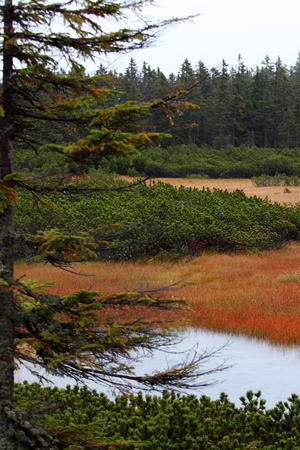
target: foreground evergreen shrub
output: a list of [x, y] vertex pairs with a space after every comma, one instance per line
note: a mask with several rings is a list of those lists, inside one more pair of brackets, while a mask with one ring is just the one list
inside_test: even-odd
[[[65, 442], [64, 448], [76, 450], [87, 448], [79, 446], [83, 439], [88, 439], [91, 443], [91, 448], [115, 448], [160, 450], [239, 449], [299, 449], [300, 435], [300, 398], [294, 394], [285, 402], [279, 402], [274, 408], [266, 409], [266, 402], [261, 399], [261, 393], [247, 392], [246, 396], [241, 398], [243, 404], [239, 407], [232, 403], [225, 394], [221, 394], [219, 400], [212, 400], [206, 396], [197, 397], [192, 395], [183, 396], [165, 391], [161, 397], [148, 395], [123, 395], [112, 400], [103, 394], [83, 388], [43, 388], [35, 383], [30, 385], [26, 382], [16, 386], [15, 399], [17, 406], [30, 411], [33, 416], [42, 418], [42, 423], [53, 434]], [[46, 415], [41, 416], [37, 412], [45, 408]]]

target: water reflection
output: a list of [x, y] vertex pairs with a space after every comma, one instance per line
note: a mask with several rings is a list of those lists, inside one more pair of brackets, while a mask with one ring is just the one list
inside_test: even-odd
[[[287, 348], [271, 345], [265, 342], [234, 335], [219, 333], [198, 329], [187, 329], [184, 334], [184, 340], [174, 348], [175, 352], [186, 350], [198, 344], [198, 350], [214, 350], [225, 345], [221, 352], [211, 359], [209, 367], [205, 365], [205, 369], [219, 365], [224, 361], [233, 366], [224, 372], [215, 375], [207, 380], [212, 381], [212, 377], [219, 382], [194, 393], [198, 395], [207, 395], [214, 399], [219, 397], [220, 392], [226, 392], [233, 402], [238, 403], [240, 396], [250, 389], [254, 391], [261, 390], [267, 402], [267, 407], [272, 407], [276, 402], [287, 399], [292, 392], [300, 395], [299, 375], [300, 371], [300, 347]], [[184, 356], [176, 353], [165, 354], [158, 351], [150, 358], [144, 359], [142, 363], [138, 365], [138, 370], [142, 373], [149, 373], [153, 370], [162, 369], [179, 361]], [[24, 366], [16, 373], [16, 381], [26, 380], [31, 381], [37, 381]], [[61, 387], [75, 383], [65, 378], [51, 377], [47, 376], [56, 385]], [[100, 391], [104, 391], [101, 386], [93, 384], [89, 386]]]

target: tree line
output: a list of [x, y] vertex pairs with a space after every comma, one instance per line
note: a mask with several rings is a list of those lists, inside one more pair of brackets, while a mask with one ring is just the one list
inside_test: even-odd
[[[247, 68], [240, 55], [236, 67], [231, 67], [223, 60], [220, 67], [208, 69], [200, 60], [194, 68], [187, 58], [182, 64], [177, 74], [165, 75], [159, 67], [154, 69], [145, 61], [140, 69], [132, 57], [129, 64], [123, 72], [110, 71], [102, 65], [97, 69], [94, 79], [94, 89], [105, 87], [114, 91], [114, 97], [99, 98], [92, 108], [113, 108], [116, 104], [127, 104], [127, 108], [133, 108], [135, 102], [144, 102], [152, 104], [151, 114], [145, 111], [139, 119], [143, 129], [149, 132], [159, 131], [170, 135], [160, 143], [161, 147], [185, 144], [201, 147], [207, 145], [215, 149], [222, 149], [229, 146], [238, 146], [284, 149], [300, 147], [300, 54], [294, 66], [287, 67], [279, 57], [276, 62], [272, 62], [268, 56], [255, 69]], [[31, 137], [42, 143], [67, 143], [75, 140], [82, 135], [84, 124], [63, 122], [47, 123], [39, 121], [32, 124]], [[172, 102], [172, 96], [180, 96], [182, 110], [180, 115], [171, 114], [171, 108], [161, 108], [160, 101], [167, 99], [170, 107], [178, 108]], [[68, 73], [60, 72], [61, 82], [69, 77], [85, 77], [84, 67], [74, 66]], [[134, 127], [137, 120], [131, 117], [127, 127]], [[25, 142], [27, 152], [33, 142]], [[24, 155], [24, 142], [18, 145]], [[59, 95], [54, 86], [54, 94]], [[71, 169], [74, 171], [74, 161]]]
[[[187, 58], [182, 64], [177, 74], [172, 73], [167, 76], [158, 68], [153, 68], [145, 62], [140, 70], [133, 58], [123, 73], [114, 73], [118, 88], [125, 93], [122, 98], [128, 99], [143, 100], [164, 95], [175, 91], [193, 88], [186, 95], [185, 99], [196, 105], [195, 109], [190, 109], [175, 119], [172, 128], [167, 120], [152, 118], [146, 121], [149, 128], [155, 127], [165, 131], [171, 131], [173, 137], [165, 144], [195, 144], [199, 146], [207, 144], [215, 148], [220, 148], [230, 145], [239, 146], [243, 144], [249, 147], [295, 148], [300, 146], [300, 55], [293, 67], [287, 67], [279, 57], [275, 63], [268, 56], [254, 69], [246, 67], [240, 55], [237, 65], [230, 68], [223, 59], [220, 67], [209, 69], [200, 60], [194, 68]], [[107, 73], [104, 67], [100, 67], [99, 73]]]

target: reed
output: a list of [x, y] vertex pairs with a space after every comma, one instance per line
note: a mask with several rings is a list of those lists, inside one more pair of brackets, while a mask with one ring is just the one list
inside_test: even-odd
[[230, 254], [204, 254], [198, 258], [182, 260], [176, 263], [141, 262], [137, 263], [93, 263], [77, 264], [71, 269], [90, 276], [79, 276], [50, 266], [17, 264], [15, 275], [45, 281], [54, 281], [55, 285], [48, 290], [66, 294], [74, 290], [85, 289], [98, 290], [105, 293], [110, 293], [127, 290], [143, 290], [168, 286], [178, 282], [176, 286], [161, 291], [159, 295], [182, 297], [186, 299], [190, 308], [180, 314], [180, 318], [187, 320], [193, 326], [225, 331], [259, 337], [285, 345], [300, 344], [300, 243], [294, 243], [284, 249], [265, 252], [260, 255]]

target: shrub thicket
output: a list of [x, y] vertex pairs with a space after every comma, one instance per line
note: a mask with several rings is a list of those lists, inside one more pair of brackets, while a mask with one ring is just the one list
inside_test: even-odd
[[[122, 448], [130, 450], [140, 449], [159, 450], [214, 449], [218, 450], [235, 449], [298, 449], [300, 440], [300, 398], [296, 395], [292, 395], [287, 402], [279, 402], [273, 409], [266, 409], [265, 402], [260, 396], [260, 392], [254, 394], [250, 391], [243, 397], [241, 407], [235, 406], [224, 393], [218, 400], [212, 400], [206, 396], [196, 397], [192, 395], [183, 396], [165, 391], [161, 397], [146, 395], [124, 395], [111, 400], [101, 393], [78, 387], [62, 389], [48, 387], [44, 388], [37, 384], [22, 383], [15, 387], [15, 400], [18, 406], [29, 410], [32, 415], [37, 411], [46, 408], [46, 413], [43, 417], [43, 423], [51, 432], [60, 436], [66, 444], [64, 448], [80, 449], [81, 440], [86, 440], [93, 444], [100, 443], [104, 446], [96, 448]], [[62, 407], [50, 409], [54, 404]]]
[[[159, 182], [151, 186], [140, 184], [133, 189], [120, 191], [93, 192], [87, 196], [78, 194], [74, 195], [51, 194], [41, 196], [42, 200], [48, 204], [47, 208], [32, 209], [32, 202], [37, 200], [29, 194], [19, 202], [16, 217], [19, 230], [33, 234], [40, 230], [55, 228], [73, 233], [84, 232], [94, 229], [94, 235], [98, 241], [115, 241], [112, 247], [101, 244], [102, 249], [99, 254], [100, 258], [128, 259], [137, 257], [169, 254], [184, 255], [197, 251], [197, 244], [220, 250], [242, 250], [278, 248], [291, 239], [297, 239], [300, 226], [300, 210], [295, 207], [289, 207], [278, 204], [273, 204], [267, 200], [254, 197], [249, 198], [240, 190], [230, 193], [226, 191], [205, 189], [201, 190], [181, 187], [177, 188]], [[26, 256], [26, 247], [23, 242], [19, 249], [20, 256]], [[89, 180], [84, 182], [90, 186], [98, 181]]]
[[299, 186], [300, 182], [300, 178], [295, 176], [288, 176], [284, 174], [276, 174], [272, 176], [264, 174], [257, 177], [253, 177], [252, 180], [255, 184], [255, 185], [259, 187], [266, 186]]
[[166, 148], [156, 147], [148, 149], [133, 157], [132, 160], [124, 159], [119, 159], [111, 162], [111, 168], [115, 171], [122, 174], [133, 174], [137, 173], [144, 174], [155, 177], [173, 177], [204, 176], [212, 178], [249, 178], [265, 174], [273, 176], [277, 173], [283, 173], [289, 176], [300, 176], [300, 149], [279, 149], [248, 147], [244, 146], [237, 147], [229, 146], [225, 148], [219, 149], [208, 146], [198, 147], [195, 145], [174, 145]]

